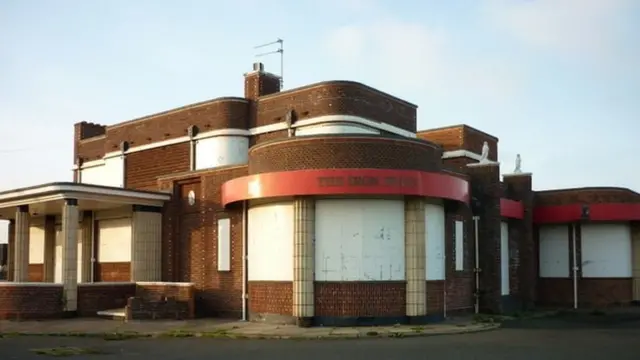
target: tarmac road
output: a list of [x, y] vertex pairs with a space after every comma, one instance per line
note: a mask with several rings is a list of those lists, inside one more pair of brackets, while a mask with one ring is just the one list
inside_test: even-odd
[[501, 330], [473, 334], [393, 339], [388, 338], [339, 340], [248, 340], [185, 338], [142, 339], [119, 341], [106, 341], [99, 339], [81, 338], [29, 337], [11, 337], [0, 339], [0, 359], [46, 359], [50, 356], [34, 354], [33, 349], [66, 346], [97, 349], [105, 354], [76, 355], [68, 359], [92, 359], [107, 360], [123, 358], [128, 359], [230, 359], [241, 360], [258, 359], [265, 360], [288, 359], [305, 360], [334, 359], [365, 360], [391, 359], [395, 360], [414, 359], [481, 359], [493, 360], [502, 359], [569, 360], [613, 359], [617, 360], [640, 359], [640, 321], [608, 323], [569, 321], [565, 319], [538, 319], [509, 324]]

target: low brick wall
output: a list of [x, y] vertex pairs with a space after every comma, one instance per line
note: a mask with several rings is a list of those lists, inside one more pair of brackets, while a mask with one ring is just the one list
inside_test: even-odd
[[78, 316], [95, 317], [98, 311], [126, 308], [129, 298], [135, 296], [136, 292], [136, 283], [107, 282], [98, 282], [94, 283], [82, 283], [78, 284]]
[[63, 289], [62, 284], [44, 283], [26, 283], [4, 282], [0, 284], [0, 319], [7, 320], [23, 320], [60, 318], [63, 314]]
[[126, 310], [126, 320], [171, 319], [180, 320], [194, 318], [194, 307], [195, 289], [193, 283], [143, 282], [137, 282], [136, 287], [135, 296], [128, 299]]

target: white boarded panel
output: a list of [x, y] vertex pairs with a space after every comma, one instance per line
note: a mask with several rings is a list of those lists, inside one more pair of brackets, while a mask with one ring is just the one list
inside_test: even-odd
[[250, 207], [248, 211], [248, 281], [293, 281], [293, 202], [282, 202]]
[[446, 276], [445, 253], [445, 211], [443, 205], [431, 204], [425, 204], [426, 242], [426, 280], [444, 280]]
[[104, 160], [104, 165], [91, 167], [81, 170], [80, 183], [114, 187], [124, 187], [125, 171], [125, 163], [124, 156], [117, 156], [105, 159]]
[[582, 267], [582, 276], [586, 278], [632, 278], [632, 265], [631, 261], [632, 257], [631, 232], [628, 224], [585, 224], [581, 226], [581, 245]]
[[[54, 283], [62, 283], [62, 272], [63, 250], [62, 246], [63, 242], [62, 236], [61, 225], [57, 224], [55, 227], [55, 237], [54, 260]], [[81, 283], [82, 275], [82, 270], [83, 268], [82, 263], [83, 259], [82, 246], [82, 229], [79, 223], [77, 233], [77, 281]]]
[[29, 264], [44, 264], [45, 235], [44, 219], [38, 218], [31, 221], [29, 232]]
[[319, 125], [315, 125], [296, 128], [295, 133], [296, 136], [319, 135], [323, 134], [378, 134], [381, 132], [379, 130], [371, 128], [364, 126], [353, 125], [347, 124], [323, 124]]
[[227, 219], [218, 219], [218, 229], [217, 233], [218, 237], [218, 247], [217, 245], [218, 252], [217, 257], [218, 267], [218, 271], [231, 271], [231, 230], [230, 219], [226, 218]]
[[500, 252], [501, 268], [501, 291], [502, 295], [509, 295], [510, 293], [509, 263], [509, 228], [507, 222], [501, 222], [501, 248]]
[[455, 245], [455, 262], [456, 260], [455, 267], [456, 271], [463, 271], [464, 269], [464, 221], [455, 221], [454, 227]]
[[131, 262], [131, 241], [132, 237], [131, 230], [131, 218], [122, 218], [117, 219], [102, 220], [98, 221], [98, 231], [99, 235], [98, 240], [99, 244], [98, 249], [98, 262], [103, 263]]
[[328, 199], [326, 200], [316, 200], [316, 212], [315, 273], [316, 281], [400, 281], [405, 279], [404, 234], [404, 200], [368, 199]]
[[568, 278], [570, 274], [569, 267], [569, 230], [568, 225], [552, 225], [548, 226], [541, 226], [539, 229], [539, 276], [542, 278]]
[[197, 140], [195, 144], [195, 170], [219, 167], [224, 166], [244, 164], [248, 163], [248, 153], [249, 141], [248, 137], [238, 136], [217, 136], [215, 137]]
[[61, 234], [62, 234], [60, 225], [56, 225], [55, 232], [55, 248], [54, 253], [55, 251], [54, 272], [54, 283], [62, 283], [62, 264], [63, 254], [62, 243], [63, 243]]

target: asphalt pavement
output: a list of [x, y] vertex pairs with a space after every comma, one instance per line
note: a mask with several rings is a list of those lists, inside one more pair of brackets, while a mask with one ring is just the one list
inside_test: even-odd
[[225, 359], [246, 360], [253, 359], [272, 360], [293, 359], [315, 360], [340, 359], [359, 360], [462, 359], [494, 360], [501, 359], [585, 360], [596, 359], [640, 359], [640, 321], [610, 322], [590, 322], [561, 319], [539, 319], [508, 323], [500, 330], [471, 334], [407, 338], [374, 338], [335, 340], [244, 340], [201, 338], [158, 338], [111, 341], [95, 338], [17, 336], [0, 338], [0, 359], [46, 359], [65, 347], [76, 347], [78, 354], [68, 359], [99, 359], [103, 360], [120, 359], [160, 358], [164, 360], [191, 359]]

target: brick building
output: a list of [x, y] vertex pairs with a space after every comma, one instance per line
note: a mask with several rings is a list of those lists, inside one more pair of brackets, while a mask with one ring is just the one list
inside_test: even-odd
[[245, 77], [245, 97], [223, 97], [109, 126], [83, 122], [75, 125], [75, 153], [74, 182], [48, 184], [0, 193], [0, 218], [10, 220], [8, 271], [9, 282], [0, 283], [0, 318], [44, 318], [75, 314], [91, 316], [122, 307], [127, 318], [218, 316], [321, 325], [371, 324], [433, 321], [459, 311], [507, 312], [539, 306], [596, 306], [625, 304], [640, 300], [640, 194], [620, 188], [588, 188], [533, 192], [532, 175], [518, 170], [501, 178], [497, 138], [466, 125], [417, 131], [417, 106], [372, 88], [355, 82], [331, 81], [280, 92], [280, 79], [257, 64]]

